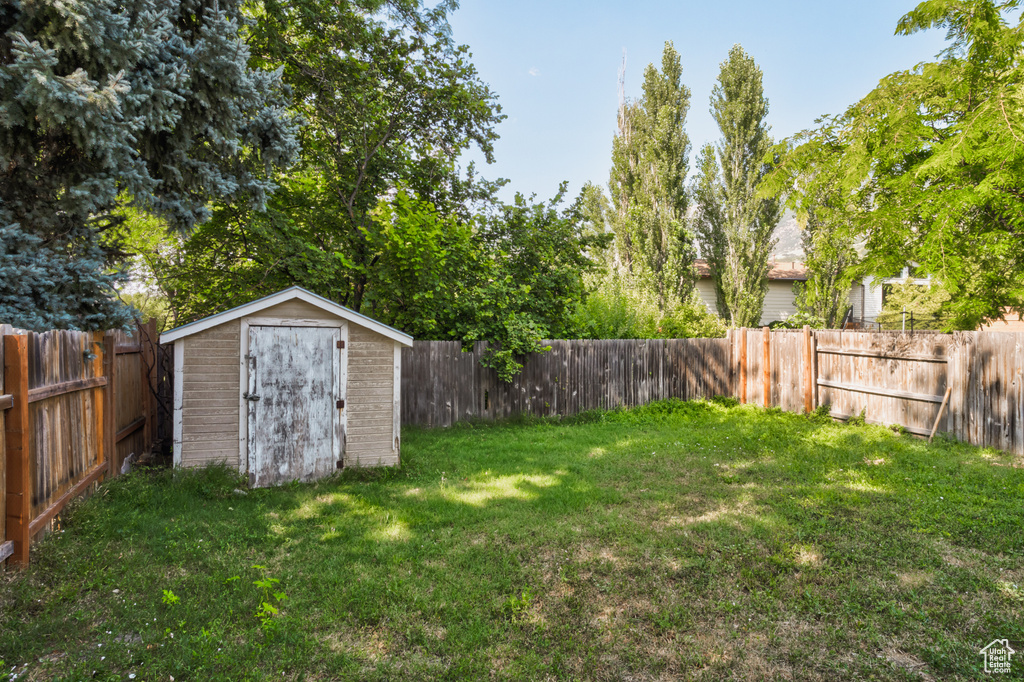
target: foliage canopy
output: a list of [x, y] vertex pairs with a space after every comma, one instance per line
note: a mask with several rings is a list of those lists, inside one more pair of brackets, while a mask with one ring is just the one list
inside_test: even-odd
[[117, 209], [125, 198], [164, 218], [173, 229], [186, 230], [209, 217], [209, 202], [216, 200], [263, 206], [272, 187], [270, 172], [289, 163], [297, 151], [294, 121], [286, 111], [280, 73], [249, 66], [249, 49], [240, 35], [241, 17], [237, 0], [69, 0], [60, 3], [38, 2], [4, 3], [0, 9], [0, 319], [28, 328], [74, 327], [92, 330], [121, 322], [126, 311], [111, 294], [120, 276], [111, 270], [121, 255], [102, 235], [118, 222]]
[[900, 20], [896, 33], [904, 35], [939, 27], [947, 30], [948, 47], [932, 62], [886, 76], [872, 92], [841, 115], [824, 118], [817, 129], [802, 136], [784, 164], [791, 177], [801, 173], [827, 155], [836, 155], [843, 174], [840, 187], [870, 210], [854, 215], [848, 231], [863, 239], [866, 250], [863, 270], [880, 276], [897, 273], [910, 262], [921, 272], [932, 275], [948, 294], [949, 327], [974, 328], [983, 320], [999, 317], [1006, 307], [1024, 308], [1024, 120], [1024, 66], [1021, 62], [1024, 33], [1020, 18], [1009, 23], [1020, 3], [1016, 0], [926, 0]]

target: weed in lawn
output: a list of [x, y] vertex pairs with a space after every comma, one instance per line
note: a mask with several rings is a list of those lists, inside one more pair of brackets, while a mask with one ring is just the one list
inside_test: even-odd
[[178, 596], [173, 593], [173, 591], [164, 589], [163, 592], [162, 603], [167, 606], [173, 606], [179, 603], [180, 599]]
[[265, 566], [255, 564], [252, 568], [261, 572], [261, 577], [253, 581], [253, 585], [260, 591], [259, 605], [255, 613], [256, 618], [260, 621], [261, 628], [265, 630], [274, 630], [277, 624], [273, 617], [279, 614], [279, 606], [288, 596], [282, 591], [278, 590], [276, 586], [280, 583], [279, 579], [270, 577]]
[[500, 611], [502, 616], [514, 622], [521, 621], [532, 605], [533, 601], [533, 595], [530, 588], [526, 588], [517, 595], [509, 596], [501, 606]]

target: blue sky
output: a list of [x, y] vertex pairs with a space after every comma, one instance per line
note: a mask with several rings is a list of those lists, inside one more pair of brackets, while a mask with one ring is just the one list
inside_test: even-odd
[[[626, 95], [640, 96], [643, 70], [650, 61], [659, 64], [665, 40], [673, 41], [682, 58], [684, 83], [692, 90], [691, 107], [686, 126], [694, 150], [720, 136], [708, 110], [708, 101], [722, 61], [733, 44], [740, 43], [764, 71], [764, 90], [771, 104], [768, 120], [777, 139], [808, 129], [821, 114], [838, 113], [868, 93], [886, 75], [932, 59], [944, 46], [944, 31], [935, 30], [906, 37], [893, 35], [898, 19], [916, 4], [911, 0], [862, 0], [856, 3], [831, 0], [731, 0], [679, 1], [637, 0], [633, 2], [532, 0], [464, 0], [450, 19], [455, 40], [470, 47], [481, 77], [498, 95], [507, 119], [500, 125], [495, 164], [487, 166], [480, 155], [470, 155], [486, 178], [510, 178], [504, 199], [518, 191], [548, 199], [565, 179], [573, 196], [587, 180], [606, 185], [616, 119], [618, 70], [626, 50]], [[691, 170], [695, 165], [695, 150], [690, 157]]]

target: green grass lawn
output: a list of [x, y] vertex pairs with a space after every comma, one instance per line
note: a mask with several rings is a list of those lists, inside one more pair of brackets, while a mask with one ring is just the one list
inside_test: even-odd
[[[862, 679], [895, 680], [985, 679], [979, 649], [998, 636], [1024, 645], [1024, 473], [1004, 454], [945, 442], [928, 443], [878, 427], [850, 426], [753, 407], [677, 402], [561, 423], [458, 427], [443, 431], [406, 430], [401, 470], [347, 473], [319, 483], [236, 493], [239, 482], [226, 472], [141, 471], [114, 481], [71, 513], [65, 530], [39, 544], [30, 571], [0, 573], [0, 679], [15, 667], [19, 680], [69, 679], [206, 680], [587, 679]], [[1024, 647], [1019, 647], [1011, 679], [1024, 677]]]

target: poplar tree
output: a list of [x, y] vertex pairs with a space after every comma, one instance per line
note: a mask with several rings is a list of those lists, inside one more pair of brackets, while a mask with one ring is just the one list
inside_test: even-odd
[[711, 97], [711, 113], [723, 134], [716, 146], [705, 145], [698, 159], [699, 170], [694, 189], [696, 203], [695, 230], [702, 255], [707, 260], [715, 286], [719, 312], [734, 326], [747, 327], [759, 324], [768, 287], [769, 256], [775, 243], [773, 233], [781, 215], [782, 204], [777, 195], [760, 196], [757, 189], [771, 165], [765, 160], [773, 146], [765, 120], [768, 110], [768, 100], [763, 94], [762, 71], [740, 45], [735, 45], [723, 64]]
[[694, 256], [691, 238], [686, 229], [685, 222], [689, 201], [685, 186], [690, 145], [684, 126], [690, 103], [690, 90], [681, 82], [682, 70], [680, 56], [670, 41], [665, 43], [660, 71], [651, 63], [644, 73], [643, 97], [636, 101], [628, 101], [621, 92], [618, 116], [618, 131], [613, 141], [613, 165], [609, 184], [614, 212], [612, 223], [615, 233], [616, 257], [626, 274], [655, 289], [662, 308], [686, 300], [693, 287], [692, 261]]
[[124, 322], [126, 310], [114, 297], [113, 286], [120, 277], [113, 269], [121, 255], [106, 236], [118, 224], [117, 208], [126, 200], [163, 218], [174, 230], [185, 231], [208, 217], [210, 201], [224, 200], [262, 206], [271, 190], [270, 170], [288, 164], [297, 152], [296, 127], [288, 113], [279, 73], [249, 68], [249, 52], [239, 34], [241, 22], [238, 0], [43, 0], [0, 4], [0, 321], [31, 329], [62, 328], [96, 329]]

